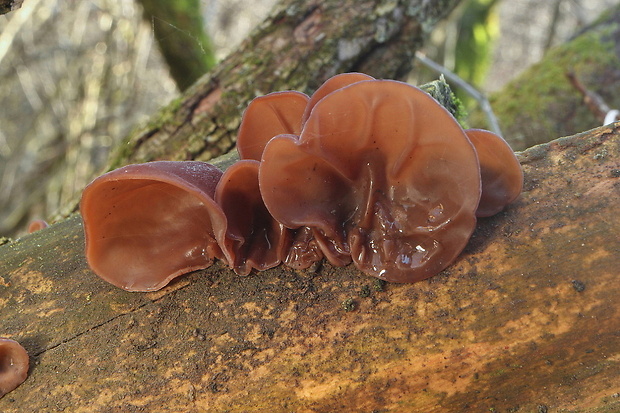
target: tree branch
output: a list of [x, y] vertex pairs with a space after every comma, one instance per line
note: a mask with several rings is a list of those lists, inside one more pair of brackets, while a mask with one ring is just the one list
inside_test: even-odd
[[0, 15], [13, 11], [21, 7], [23, 3], [24, 0], [0, 0]]
[[220, 264], [176, 279], [160, 292], [131, 294], [101, 281], [88, 269], [83, 256], [83, 236], [79, 216], [0, 247], [0, 293], [2, 334], [18, 341], [28, 350], [34, 367], [25, 383], [0, 400], [0, 411], [7, 413], [60, 410], [101, 412], [142, 410], [151, 412], [182, 411], [236, 412], [419, 411], [616, 411], [620, 408], [618, 346], [620, 323], [618, 259], [620, 225], [618, 197], [620, 125], [612, 125], [529, 149], [519, 155], [525, 174], [525, 192], [506, 212], [481, 220], [466, 250], [455, 263], [439, 275], [415, 284], [386, 284], [361, 274], [352, 266], [336, 268], [326, 264], [315, 272], [293, 271], [282, 266], [247, 277], [239, 277]]
[[377, 2], [373, 0], [330, 0], [318, 2], [314, 0], [284, 0], [271, 15], [236, 51], [166, 108], [148, 124], [130, 135], [110, 163], [110, 169], [127, 164], [161, 159], [182, 160], [190, 159], [207, 160], [227, 152], [233, 147], [242, 112], [252, 98], [272, 91], [292, 89], [309, 93], [328, 78], [340, 72], [359, 71], [381, 78], [402, 78], [408, 73], [412, 65], [414, 54], [437, 21], [451, 10], [460, 0], [445, 0], [421, 3], [417, 0], [401, 0], [394, 2]]

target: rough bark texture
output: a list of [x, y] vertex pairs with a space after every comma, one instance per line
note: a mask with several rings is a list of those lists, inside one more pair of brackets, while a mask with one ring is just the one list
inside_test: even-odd
[[23, 0], [0, 0], [0, 15], [5, 14], [9, 12], [17, 9], [21, 7]]
[[0, 334], [20, 341], [31, 355], [32, 369], [26, 382], [0, 400], [0, 411], [146, 412], [325, 412], [329, 411], [458, 412], [611, 412], [620, 410], [620, 319], [618, 271], [620, 216], [620, 123], [529, 149], [519, 155], [525, 174], [525, 190], [520, 199], [499, 215], [481, 221], [465, 252], [448, 270], [426, 281], [410, 285], [384, 284], [358, 273], [352, 266], [337, 269], [327, 265], [315, 272], [294, 272], [281, 267], [248, 277], [238, 277], [220, 265], [183, 277], [157, 293], [127, 293], [101, 281], [85, 266], [80, 218], [76, 217], [0, 247]]
[[126, 164], [162, 159], [181, 160], [190, 159], [207, 160], [226, 152], [232, 148], [242, 112], [252, 98], [273, 91], [289, 89], [311, 92], [326, 79], [339, 72], [360, 71], [381, 78], [401, 78], [409, 72], [415, 52], [438, 20], [449, 12], [460, 0], [425, 1], [421, 0], [320, 0], [284, 0], [239, 49], [167, 107], [149, 124], [133, 133], [111, 162], [110, 169]]
[[[542, 61], [530, 68], [500, 91], [489, 98], [494, 111], [498, 118], [505, 138], [515, 150], [521, 150], [559, 136], [566, 136], [601, 125], [604, 120], [591, 111], [579, 90], [572, 85], [566, 74], [572, 73], [589, 91], [597, 93], [611, 109], [620, 109], [620, 94], [616, 93], [620, 87], [620, 5], [605, 14], [598, 21], [575, 36], [571, 41], [548, 52]], [[483, 124], [484, 119], [481, 113], [472, 120], [472, 124]]]

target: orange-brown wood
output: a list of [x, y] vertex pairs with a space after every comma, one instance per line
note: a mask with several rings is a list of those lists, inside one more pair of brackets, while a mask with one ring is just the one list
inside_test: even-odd
[[296, 272], [280, 267], [244, 278], [219, 265], [178, 279], [162, 291], [151, 293], [129, 293], [100, 281], [85, 265], [81, 223], [78, 216], [0, 247], [0, 335], [19, 340], [31, 355], [31, 372], [23, 385], [0, 399], [0, 411], [147, 412], [280, 412], [375, 411], [406, 412], [559, 411], [604, 412], [620, 410], [620, 218], [620, 123], [536, 146], [518, 155], [525, 173], [525, 190], [519, 199], [501, 214], [480, 220], [475, 234], [458, 261], [438, 276], [412, 285], [384, 284], [357, 272], [354, 267], [336, 268], [326, 265], [314, 272]]

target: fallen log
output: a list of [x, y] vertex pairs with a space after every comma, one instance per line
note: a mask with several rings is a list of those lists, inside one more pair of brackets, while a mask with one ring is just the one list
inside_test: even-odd
[[19, 341], [30, 353], [32, 367], [27, 381], [0, 400], [0, 411], [147, 412], [185, 411], [189, 412], [462, 411], [560, 411], [599, 412], [620, 410], [620, 288], [619, 277], [620, 235], [620, 123], [530, 148], [519, 155], [525, 174], [524, 194], [503, 213], [481, 220], [467, 248], [454, 264], [434, 278], [414, 284], [386, 284], [360, 274], [353, 266], [336, 268], [326, 264], [311, 271], [294, 271], [281, 267], [242, 278], [220, 264], [177, 279], [158, 293], [129, 293], [104, 283], [89, 270], [84, 260], [81, 221], [79, 215], [0, 247], [0, 334]]

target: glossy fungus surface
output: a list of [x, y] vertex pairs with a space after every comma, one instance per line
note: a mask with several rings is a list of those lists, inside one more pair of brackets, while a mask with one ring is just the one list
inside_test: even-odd
[[28, 375], [29, 363], [29, 358], [25, 349], [16, 341], [6, 338], [0, 338], [0, 397], [11, 391], [24, 382]]
[[157, 291], [178, 275], [209, 266], [215, 257], [224, 260], [237, 274], [247, 275], [253, 270], [265, 270], [281, 263], [301, 270], [324, 258], [339, 267], [352, 262], [363, 272], [392, 282], [415, 282], [434, 275], [451, 264], [466, 245], [475, 227], [476, 218], [496, 214], [519, 195], [524, 177], [515, 155], [503, 139], [488, 131], [473, 129], [464, 131], [447, 110], [425, 92], [402, 82], [375, 79], [362, 73], [346, 73], [329, 78], [311, 97], [292, 91], [271, 93], [253, 100], [244, 113], [238, 134], [237, 149], [241, 160], [224, 171], [203, 162], [154, 162], [120, 168], [94, 180], [83, 193], [81, 208], [85, 227], [88, 262], [96, 274], [115, 285], [131, 291]]
[[252, 269], [263, 270], [277, 266], [286, 257], [291, 240], [292, 232], [275, 220], [267, 210], [262, 199], [258, 185], [258, 178], [259, 162], [252, 160], [243, 160], [237, 162], [227, 169], [216, 188], [215, 200], [225, 213], [227, 220], [226, 229], [216, 234], [219, 244], [223, 250], [230, 265], [238, 275], [248, 275]]
[[310, 227], [326, 258], [336, 265], [343, 265], [352, 260], [364, 272], [389, 281], [412, 282], [432, 276], [450, 264], [465, 246], [475, 226], [475, 211], [479, 203], [481, 183], [478, 162], [474, 148], [454, 118], [430, 96], [416, 88], [400, 82], [384, 80], [370, 80], [357, 82], [329, 93], [316, 104], [304, 126], [299, 139], [282, 135], [269, 141], [262, 156], [259, 176], [260, 188], [267, 208], [275, 218], [289, 228]]
[[209, 266], [215, 257], [222, 258], [223, 254], [215, 239], [214, 228], [223, 228], [226, 224], [224, 215], [213, 199], [216, 186], [222, 174], [218, 168], [203, 162], [183, 162], [161, 161], [123, 167], [103, 175], [87, 186], [83, 193], [80, 208], [84, 222], [87, 260], [94, 272], [107, 281], [126, 290], [137, 291], [150, 291], [160, 289], [172, 279], [182, 274]]
[[320, 100], [329, 94], [339, 89], [361, 81], [374, 80], [374, 78], [368, 75], [360, 73], [343, 73], [334, 76], [325, 81], [312, 95], [303, 113], [302, 124], [306, 122], [309, 117], [312, 110]]
[[279, 134], [290, 134], [299, 135], [301, 128], [302, 116], [308, 102], [308, 96], [303, 93], [292, 91], [276, 92], [253, 99], [244, 112], [237, 139], [237, 149], [241, 159], [247, 159], [260, 160], [263, 148], [270, 139]]
[[522, 191], [523, 181], [523, 173], [519, 162], [509, 145], [499, 136], [489, 131], [477, 129], [469, 129], [464, 131], [477, 151], [480, 167], [482, 186], [482, 192], [480, 202], [476, 212], [477, 217], [486, 217], [494, 215], [499, 212], [516, 199]]

